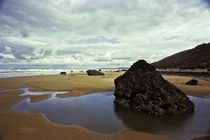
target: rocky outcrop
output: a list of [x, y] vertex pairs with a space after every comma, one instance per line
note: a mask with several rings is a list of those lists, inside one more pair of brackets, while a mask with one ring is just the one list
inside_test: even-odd
[[185, 85], [197, 85], [198, 81], [194, 79], [191, 79], [191, 80], [185, 83]]
[[60, 75], [66, 75], [66, 72], [60, 72]]
[[99, 71], [93, 70], [88, 70], [86, 71], [89, 76], [98, 76], [103, 75], [105, 74]]
[[114, 103], [121, 106], [126, 108], [144, 112], [155, 115], [159, 116], [166, 115], [176, 115], [181, 114], [185, 112], [190, 112], [194, 110], [194, 105], [184, 93], [175, 86], [164, 79], [155, 69], [155, 67], [149, 64], [143, 60], [139, 60], [132, 65], [127, 72], [126, 72], [121, 76], [115, 79], [115, 92], [114, 94], [115, 98]]

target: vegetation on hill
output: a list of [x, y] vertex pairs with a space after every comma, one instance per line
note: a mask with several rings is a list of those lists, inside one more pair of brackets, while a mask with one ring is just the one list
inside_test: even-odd
[[162, 69], [171, 68], [188, 69], [205, 68], [210, 68], [210, 43], [206, 44], [205, 43], [200, 45], [192, 49], [183, 51], [170, 56], [163, 59], [159, 61], [152, 63], [156, 68]]

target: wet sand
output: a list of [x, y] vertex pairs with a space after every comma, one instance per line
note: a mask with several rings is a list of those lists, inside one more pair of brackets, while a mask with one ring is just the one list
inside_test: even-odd
[[[104, 135], [95, 133], [80, 127], [74, 126], [67, 126], [55, 125], [49, 122], [40, 114], [29, 114], [21, 112], [16, 112], [11, 110], [11, 106], [15, 105], [23, 99], [27, 97], [31, 98], [32, 102], [37, 102], [49, 98], [50, 95], [28, 96], [18, 96], [23, 92], [19, 91], [9, 91], [4, 93], [0, 93], [0, 140], [8, 140], [15, 139], [19, 140], [38, 139], [50, 139], [55, 140], [59, 139], [63, 140], [68, 139], [74, 140], [75, 139], [79, 140], [88, 139], [142, 139], [161, 140], [168, 139], [158, 136], [142, 132], [132, 131], [127, 131], [119, 134], [111, 135]], [[106, 72], [104, 76], [88, 76], [85, 74], [63, 75], [36, 76], [25, 77], [9, 78], [0, 78], [0, 90], [34, 87], [33, 91], [70, 91], [66, 94], [61, 94], [57, 96], [63, 98], [68, 97], [79, 96], [91, 93], [105, 91], [114, 91], [114, 84], [113, 80], [124, 72]], [[164, 76], [164, 78], [173, 83], [187, 94], [199, 97], [205, 97], [210, 94], [210, 82], [198, 78], [199, 84], [196, 86], [187, 86], [183, 84], [192, 78], [188, 77], [174, 76]]]
[[[164, 75], [163, 77], [167, 80], [175, 85], [184, 92], [189, 95], [198, 97], [202, 97], [204, 98], [210, 95], [210, 81], [207, 81], [202, 78], [196, 77], [198, 78], [193, 77], [177, 76], [168, 76]], [[194, 79], [198, 80], [198, 84], [196, 86], [186, 85], [184, 84], [188, 81], [192, 79]]]

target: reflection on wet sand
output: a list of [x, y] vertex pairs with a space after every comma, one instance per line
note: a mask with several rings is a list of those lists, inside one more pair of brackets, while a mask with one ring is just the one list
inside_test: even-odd
[[115, 106], [115, 112], [119, 119], [121, 119], [128, 129], [137, 130], [145, 132], [153, 133], [159, 135], [167, 137], [174, 139], [189, 139], [193, 137], [199, 136], [208, 135], [210, 134], [210, 126], [207, 124], [210, 124], [210, 99], [201, 98], [190, 96], [189, 96], [191, 100], [195, 103], [195, 112], [193, 113], [189, 113], [178, 116], [169, 116], [161, 117], [151, 116], [140, 112], [138, 113], [128, 110], [118, 106]]
[[193, 137], [199, 136], [206, 135], [210, 134], [210, 126], [207, 125], [210, 124], [210, 99], [199, 98], [190, 96], [190, 98], [195, 104], [195, 111], [196, 112], [178, 116], [167, 116], [159, 118], [160, 117], [150, 116], [146, 114], [138, 112], [129, 111], [114, 105], [113, 102], [114, 99], [113, 92], [102, 92], [78, 97], [60, 98], [53, 96], [46, 100], [39, 102], [35, 103], [31, 103], [30, 98], [26, 98], [13, 107], [14, 110], [27, 112], [30, 113], [41, 113], [50, 121], [56, 124], [65, 125], [77, 125], [99, 133], [110, 134], [116, 133], [120, 132], [124, 130], [137, 130], [151, 133], [156, 134], [174, 139], [189, 139]]

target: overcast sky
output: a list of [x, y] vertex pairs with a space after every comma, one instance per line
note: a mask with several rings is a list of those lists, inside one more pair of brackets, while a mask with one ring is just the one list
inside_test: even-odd
[[116, 66], [127, 66], [140, 59], [144, 59], [149, 62], [153, 62], [180, 51], [195, 47], [197, 45], [210, 42], [210, 0], [119, 0], [0, 0], [0, 64], [58, 64], [81, 65]]

